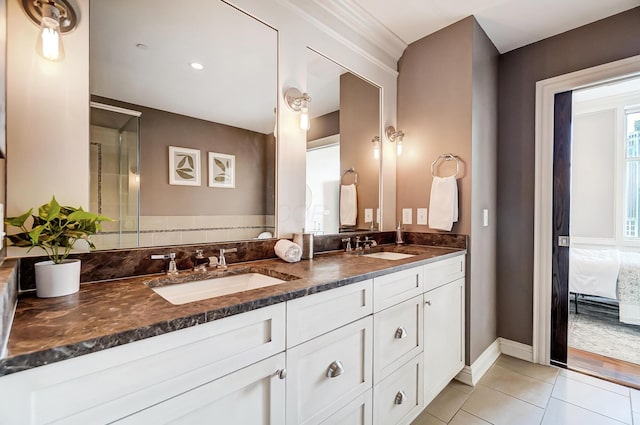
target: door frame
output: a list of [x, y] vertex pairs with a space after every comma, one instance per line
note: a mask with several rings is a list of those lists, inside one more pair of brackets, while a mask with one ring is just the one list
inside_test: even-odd
[[550, 365], [551, 337], [552, 252], [553, 172], [554, 101], [555, 94], [613, 80], [640, 74], [640, 55], [539, 81], [536, 84], [535, 143], [535, 195], [534, 218], [534, 264], [533, 287], [533, 363]]

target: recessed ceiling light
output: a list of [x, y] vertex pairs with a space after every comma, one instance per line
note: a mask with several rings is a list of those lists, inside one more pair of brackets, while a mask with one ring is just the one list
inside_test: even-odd
[[189, 64], [193, 69], [198, 70], [203, 70], [205, 66], [200, 63], [196, 62], [193, 62]]

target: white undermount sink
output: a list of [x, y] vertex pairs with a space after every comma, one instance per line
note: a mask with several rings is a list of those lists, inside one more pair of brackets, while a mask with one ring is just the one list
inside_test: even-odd
[[363, 254], [362, 257], [367, 257], [388, 260], [400, 260], [415, 256], [412, 254], [400, 253], [396, 252], [382, 251], [383, 252], [378, 252], [367, 254]]
[[236, 293], [279, 284], [288, 281], [296, 279], [296, 277], [288, 275], [283, 275], [276, 277], [250, 270], [248, 272], [232, 273], [226, 275], [204, 278], [181, 283], [179, 282], [172, 282], [170, 278], [163, 279], [167, 283], [157, 283], [163, 281], [157, 280], [146, 283], [155, 292], [166, 300], [175, 305], [180, 305], [202, 300]]

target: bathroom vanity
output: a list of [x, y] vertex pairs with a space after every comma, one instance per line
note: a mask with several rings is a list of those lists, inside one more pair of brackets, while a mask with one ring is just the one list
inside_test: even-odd
[[0, 410], [0, 423], [22, 424], [73, 423], [203, 423], [215, 416], [216, 423], [241, 424], [409, 424], [464, 366], [464, 303], [465, 249], [411, 246], [412, 256], [395, 261], [337, 252], [317, 255], [313, 260], [290, 264], [277, 260], [251, 262], [261, 267], [300, 277], [280, 284], [181, 305], [172, 305], [144, 284], [148, 276], [84, 285], [77, 297], [44, 300], [28, 297], [20, 301], [9, 343], [9, 354], [0, 365], [0, 398], [7, 407]]

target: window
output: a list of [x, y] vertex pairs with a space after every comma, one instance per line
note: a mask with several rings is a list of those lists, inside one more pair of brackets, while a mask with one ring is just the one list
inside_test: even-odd
[[624, 222], [624, 235], [625, 239], [639, 239], [638, 225], [640, 206], [640, 111], [625, 111], [626, 128], [625, 161], [625, 186], [624, 209], [625, 213]]

